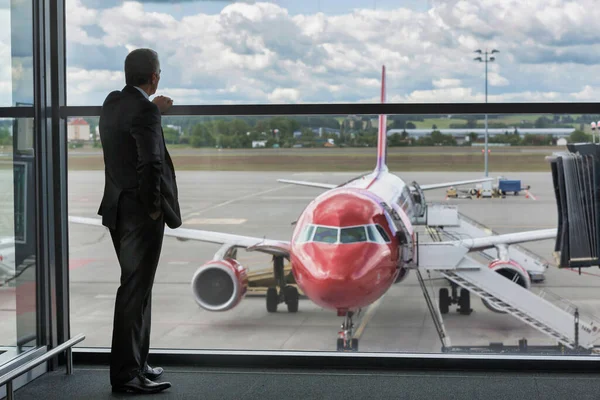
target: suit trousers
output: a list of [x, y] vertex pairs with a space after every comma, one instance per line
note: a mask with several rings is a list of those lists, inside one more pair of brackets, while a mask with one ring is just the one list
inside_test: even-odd
[[120, 196], [116, 228], [109, 230], [121, 269], [120, 286], [117, 291], [114, 314], [113, 331], [110, 364], [110, 377], [111, 385], [116, 386], [127, 382], [143, 371], [147, 363], [151, 326], [151, 294], [162, 246], [165, 225], [163, 214], [155, 221], [145, 212], [141, 204], [132, 193], [125, 192]]

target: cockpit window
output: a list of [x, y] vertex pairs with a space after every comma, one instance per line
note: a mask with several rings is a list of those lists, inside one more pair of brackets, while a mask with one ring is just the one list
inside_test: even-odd
[[316, 229], [313, 239], [314, 242], [334, 243], [338, 243], [338, 233], [339, 229], [337, 228], [318, 226]]
[[298, 236], [296, 241], [299, 242], [307, 242], [311, 240], [313, 233], [315, 230], [315, 225], [308, 225], [304, 227], [302, 231]]
[[369, 241], [375, 242], [378, 243], [387, 243], [390, 241], [389, 237], [383, 228], [379, 225], [368, 225], [367, 228], [368, 233], [369, 237]]
[[300, 243], [315, 242], [334, 244], [339, 243], [346, 244], [350, 243], [371, 242], [382, 244], [389, 243], [390, 239], [383, 227], [377, 224], [373, 224], [341, 228], [315, 225], [309, 224], [303, 228], [301, 232], [297, 237], [296, 242]]
[[378, 225], [375, 225], [377, 229], [377, 230], [381, 235], [383, 239], [385, 242], [389, 242], [390, 240], [390, 239], [382, 226]]
[[365, 230], [365, 226], [357, 226], [359, 227], [342, 228], [341, 230], [340, 239], [341, 243], [346, 243], [367, 242], [367, 235]]

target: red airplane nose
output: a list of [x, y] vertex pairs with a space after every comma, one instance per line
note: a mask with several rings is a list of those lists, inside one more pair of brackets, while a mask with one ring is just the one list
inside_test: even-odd
[[390, 286], [393, 282], [396, 266], [391, 260], [389, 250], [387, 246], [375, 243], [366, 243], [346, 244], [341, 246], [319, 243], [306, 243], [292, 255], [291, 260], [296, 281], [305, 294], [315, 303], [325, 308], [336, 309], [351, 309], [362, 308], [378, 299]]

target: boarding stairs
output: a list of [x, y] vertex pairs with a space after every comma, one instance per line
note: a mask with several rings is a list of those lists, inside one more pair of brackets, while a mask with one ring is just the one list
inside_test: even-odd
[[600, 323], [596, 320], [581, 314], [576, 309], [572, 312], [562, 309], [554, 304], [492, 271], [486, 268], [478, 270], [464, 271], [445, 271], [440, 273], [445, 277], [460, 286], [465, 288], [493, 305], [501, 308], [509, 314], [533, 327], [539, 331], [555, 339], [570, 349], [582, 348], [591, 350], [600, 333]]
[[[594, 348], [594, 343], [600, 337], [600, 320], [580, 313], [576, 309], [560, 307], [487, 268], [487, 265], [478, 262], [469, 254], [466, 248], [443, 243], [427, 242], [418, 244], [418, 270], [431, 272], [437, 271], [445, 278], [475, 294], [491, 304], [502, 309], [507, 313], [547, 335], [553, 338], [570, 349], [582, 349], [590, 350]], [[442, 321], [437, 321], [436, 326], [441, 325], [440, 337], [447, 336], [443, 329]], [[430, 308], [434, 320], [441, 319], [441, 315]]]

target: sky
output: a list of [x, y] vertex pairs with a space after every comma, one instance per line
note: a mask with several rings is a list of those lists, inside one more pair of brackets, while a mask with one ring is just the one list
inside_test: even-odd
[[[95, 0], [66, 0], [67, 26], [67, 104], [72, 105], [101, 105], [108, 92], [124, 87], [123, 61], [130, 50], [140, 47], [150, 47], [159, 53], [162, 72], [158, 94], [172, 97], [175, 104], [189, 104], [379, 102], [381, 65], [387, 66], [387, 102], [485, 102], [485, 64], [474, 60], [476, 49], [499, 49], [495, 61], [488, 63], [488, 102], [553, 101], [595, 101], [600, 84], [599, 64], [600, 32], [595, 23], [600, 16], [593, 0], [395, 0], [348, 0], [192, 1], [159, 0], [147, 1]], [[10, 64], [11, 51], [10, 34], [10, 1], [0, 0], [0, 62], [0, 103], [4, 102], [4, 94], [18, 70]], [[26, 0], [11, 0], [13, 4]]]

